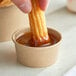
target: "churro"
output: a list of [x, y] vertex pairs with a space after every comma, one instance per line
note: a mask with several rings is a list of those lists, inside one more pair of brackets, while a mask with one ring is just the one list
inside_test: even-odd
[[0, 0], [0, 7], [7, 7], [13, 4], [11, 0]]
[[50, 37], [49, 39], [48, 31], [46, 26], [46, 22], [44, 13], [40, 8], [37, 0], [31, 0], [32, 4], [32, 10], [29, 14], [30, 30], [31, 29], [32, 36], [33, 40], [32, 38], [32, 44], [35, 46], [40, 46], [44, 44], [46, 44], [50, 42]]

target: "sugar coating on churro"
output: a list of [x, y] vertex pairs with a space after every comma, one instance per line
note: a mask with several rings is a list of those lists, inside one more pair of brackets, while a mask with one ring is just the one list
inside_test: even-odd
[[13, 4], [11, 0], [0, 0], [0, 7], [4, 7], [7, 6], [5, 7], [12, 5]]
[[48, 35], [48, 31], [46, 26], [46, 22], [44, 13], [40, 8], [38, 4], [38, 1], [36, 0], [31, 0], [32, 4], [32, 10], [29, 14], [29, 18], [30, 26], [33, 37], [34, 43], [33, 44], [36, 42], [35, 46], [36, 45], [37, 46], [41, 44], [48, 43], [50, 40]]

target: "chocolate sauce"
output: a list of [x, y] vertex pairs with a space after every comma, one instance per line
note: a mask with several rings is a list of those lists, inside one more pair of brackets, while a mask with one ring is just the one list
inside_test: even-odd
[[1, 0], [0, 0], [1, 3], [3, 1]]
[[[16, 41], [21, 44], [24, 45], [32, 47], [36, 47], [33, 43], [33, 41], [31, 33], [29, 32], [30, 33], [26, 33], [17, 38]], [[59, 41], [58, 38], [54, 35], [50, 33], [49, 32], [49, 36], [51, 41], [48, 43], [45, 42], [43, 45], [37, 46], [40, 47], [44, 47], [49, 46], [55, 44]]]

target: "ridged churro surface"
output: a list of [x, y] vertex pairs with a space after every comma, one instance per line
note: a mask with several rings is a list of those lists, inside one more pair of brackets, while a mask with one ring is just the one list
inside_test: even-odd
[[31, 0], [32, 4], [32, 10], [29, 14], [29, 18], [31, 31], [33, 37], [32, 42], [33, 40], [32, 44], [36, 46], [38, 46], [49, 42], [50, 40], [48, 35], [48, 31], [46, 26], [46, 22], [44, 12], [39, 8], [38, 1], [36, 0]]
[[0, 7], [7, 7], [13, 4], [11, 0], [0, 0]]

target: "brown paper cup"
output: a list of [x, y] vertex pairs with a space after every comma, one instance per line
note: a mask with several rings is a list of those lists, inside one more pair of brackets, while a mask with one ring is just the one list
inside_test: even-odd
[[67, 7], [70, 12], [76, 13], [76, 0], [68, 0], [67, 3]]
[[22, 64], [26, 66], [33, 67], [44, 67], [54, 64], [56, 62], [58, 53], [59, 46], [61, 42], [61, 38], [62, 38], [60, 33], [57, 31], [53, 29], [48, 28], [50, 29], [48, 29], [49, 33], [51, 33], [57, 37], [58, 38], [58, 42], [55, 44], [50, 46], [42, 47], [32, 47], [20, 44], [21, 43], [16, 42], [16, 39], [21, 35], [24, 33], [29, 32], [29, 29], [20, 30], [14, 33], [12, 38], [15, 44], [17, 57], [18, 61]]
[[25, 27], [23, 28], [28, 27], [29, 23], [28, 18], [28, 16], [22, 12], [16, 7], [14, 5], [6, 8], [4, 7], [5, 8], [0, 8], [0, 42], [8, 41], [11, 40], [11, 36], [15, 30], [20, 29], [18, 28], [22, 28]]

